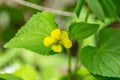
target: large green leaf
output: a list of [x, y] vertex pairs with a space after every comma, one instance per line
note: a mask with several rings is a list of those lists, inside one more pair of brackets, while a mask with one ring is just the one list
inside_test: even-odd
[[79, 22], [75, 22], [71, 24], [69, 28], [69, 33], [70, 37], [74, 38], [72, 39], [80, 40], [84, 39], [90, 36], [96, 32], [99, 27], [99, 25], [98, 24], [94, 24]]
[[112, 0], [114, 3], [116, 7], [117, 14], [120, 15], [120, 8], [118, 7], [120, 7], [119, 3], [120, 5], [120, 0]]
[[104, 21], [104, 17], [105, 18], [104, 12], [99, 2], [97, 1], [99, 0], [87, 0], [88, 5], [92, 11], [100, 20]]
[[85, 0], [77, 0], [76, 12], [76, 16], [79, 17], [81, 10], [81, 9], [83, 5]]
[[117, 9], [113, 1], [111, 0], [99, 0], [100, 3], [101, 1], [101, 6], [102, 4], [108, 14], [106, 14], [113, 18], [116, 19], [117, 17]]
[[52, 30], [56, 28], [57, 28], [57, 26], [54, 20], [54, 18], [52, 14], [51, 13], [43, 12], [42, 13], [38, 13], [31, 18], [18, 32], [15, 37], [8, 42], [4, 47], [7, 48], [23, 48], [33, 51], [37, 53], [43, 54], [47, 54], [48, 55], [53, 53], [50, 53], [51, 51], [50, 47], [48, 47], [44, 46], [43, 41], [45, 37], [49, 36]]
[[120, 80], [120, 78], [110, 77], [107, 78], [106, 76], [105, 78], [98, 79], [101, 80]]
[[97, 78], [97, 80], [120, 80], [120, 78], [114, 77], [106, 77], [98, 75], [93, 76]]
[[24, 80], [11, 74], [0, 74], [0, 80]]
[[100, 75], [104, 76], [113, 77], [119, 77], [120, 79], [120, 31], [115, 29], [109, 28], [104, 30], [100, 33], [97, 47], [88, 46], [83, 48], [81, 51], [80, 55], [80, 59], [82, 63], [91, 73]]

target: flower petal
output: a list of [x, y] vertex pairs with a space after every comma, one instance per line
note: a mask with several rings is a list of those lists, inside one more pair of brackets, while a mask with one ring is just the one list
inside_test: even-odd
[[65, 31], [61, 31], [60, 39], [63, 39], [68, 38], [68, 33]]
[[58, 40], [60, 36], [61, 32], [60, 33], [60, 29], [56, 29], [51, 32], [51, 36], [53, 39], [57, 39]]
[[55, 45], [53, 45], [52, 48], [53, 51], [58, 52], [62, 52], [62, 46], [59, 44]]
[[45, 46], [50, 46], [53, 42], [54, 44], [54, 39], [50, 37], [46, 37], [43, 42]]
[[72, 46], [72, 41], [69, 39], [64, 39], [63, 38], [62, 43], [65, 48], [71, 48]]

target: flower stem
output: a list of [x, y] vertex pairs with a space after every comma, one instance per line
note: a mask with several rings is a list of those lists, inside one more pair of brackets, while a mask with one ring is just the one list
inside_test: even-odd
[[82, 42], [83, 42], [84, 41], [79, 42], [79, 46], [76, 59], [75, 67], [73, 75], [74, 77], [77, 71], [80, 66], [78, 66], [79, 64], [79, 54], [82, 46]]
[[73, 80], [70, 78], [72, 77], [71, 66], [71, 54], [70, 49], [66, 49], [66, 51], [68, 55], [68, 74], [69, 80]]
[[[79, 44], [78, 52], [77, 53], [75, 66], [73, 75], [75, 78], [75, 75], [77, 71], [81, 66], [82, 65], [78, 66], [79, 64], [79, 56], [80, 52], [83, 42], [83, 41], [80, 42], [78, 42]], [[85, 21], [83, 22], [87, 23], [89, 17], [90, 11], [90, 9], [88, 9], [86, 14]]]
[[73, 17], [75, 15], [74, 12], [69, 12], [58, 10], [45, 7], [31, 3], [24, 0], [12, 0], [22, 5], [33, 8], [37, 10], [38, 10], [42, 11], [40, 10], [49, 12], [60, 15]]
[[85, 21], [83, 22], [87, 23], [89, 17], [90, 11], [90, 9], [88, 9], [86, 14]]

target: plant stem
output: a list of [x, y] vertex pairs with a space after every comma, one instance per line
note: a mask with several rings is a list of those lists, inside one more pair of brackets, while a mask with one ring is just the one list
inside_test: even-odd
[[74, 73], [76, 73], [77, 69], [78, 69], [79, 59], [79, 54], [77, 52], [77, 55], [75, 67]]
[[71, 54], [70, 49], [66, 49], [68, 56], [68, 72], [69, 80], [73, 80], [71, 78], [72, 75], [70, 74], [72, 74], [71, 69]]
[[87, 23], [89, 17], [90, 11], [90, 9], [88, 9], [86, 14], [85, 21], [83, 22]]
[[[81, 65], [79, 66], [78, 67], [79, 61], [79, 56], [82, 45], [83, 41], [77, 43], [79, 43], [79, 46], [77, 54], [75, 67], [73, 75], [74, 77], [77, 71]], [[87, 23], [89, 17], [90, 11], [90, 9], [88, 9], [86, 14], [85, 21], [83, 22]]]
[[79, 55], [82, 45], [82, 40], [81, 43], [79, 41], [79, 46], [77, 54], [75, 67], [74, 72], [73, 76], [74, 75], [75, 77], [76, 72], [80, 66], [78, 68], [79, 60]]
[[45, 7], [31, 3], [23, 0], [12, 0], [22, 5], [33, 8], [37, 10], [38, 10], [42, 11], [40, 10], [44, 11], [49, 12], [60, 15], [73, 17], [75, 15], [74, 12], [69, 12], [58, 10]]

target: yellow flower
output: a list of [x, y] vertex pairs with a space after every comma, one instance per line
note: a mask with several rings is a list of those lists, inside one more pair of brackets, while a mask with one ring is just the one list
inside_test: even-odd
[[46, 47], [51, 46], [53, 51], [58, 52], [62, 52], [62, 45], [66, 48], [71, 48], [72, 44], [71, 40], [69, 39], [68, 34], [66, 31], [60, 31], [60, 29], [56, 29], [52, 31], [49, 37], [46, 37], [43, 42], [45, 46], [48, 46]]

